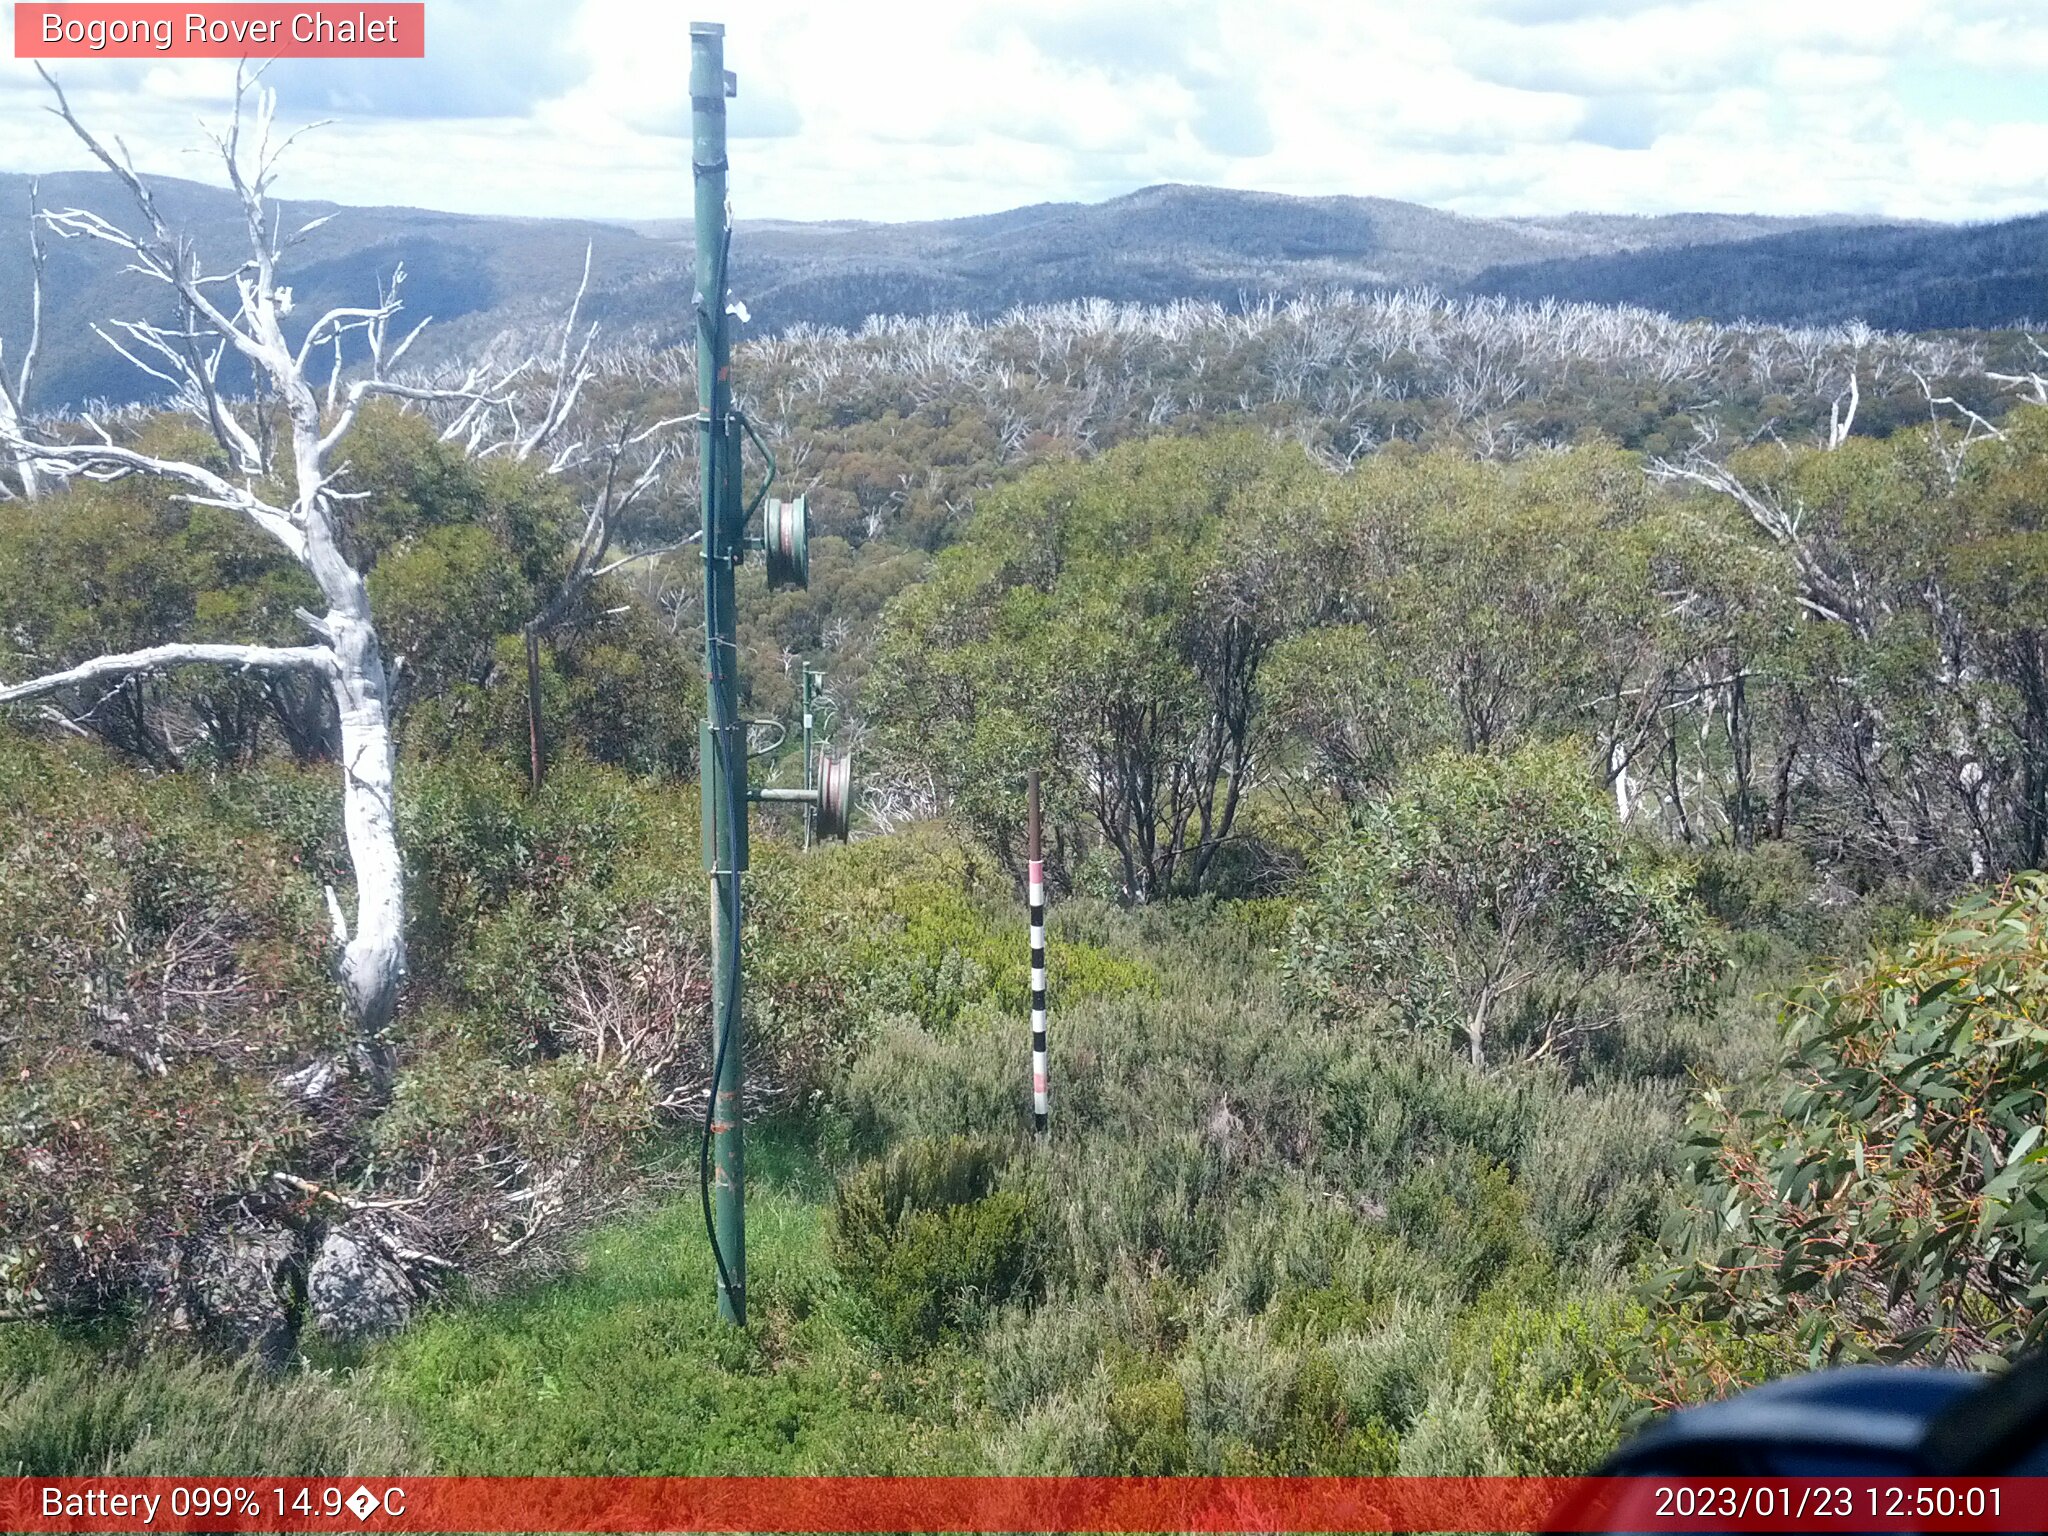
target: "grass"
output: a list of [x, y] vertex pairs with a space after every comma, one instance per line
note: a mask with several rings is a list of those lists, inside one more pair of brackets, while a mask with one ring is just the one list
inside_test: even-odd
[[585, 1244], [577, 1272], [522, 1293], [438, 1313], [367, 1355], [358, 1368], [359, 1388], [416, 1421], [437, 1470], [450, 1474], [631, 1475], [879, 1473], [962, 1466], [972, 1460], [979, 1393], [966, 1362], [950, 1354], [895, 1366], [868, 1351], [853, 1325], [847, 1296], [827, 1257], [829, 1180], [790, 1135], [770, 1129], [750, 1146], [748, 1237], [750, 1326], [743, 1335], [720, 1324], [714, 1311], [714, 1268], [695, 1199], [600, 1234]]
[[[924, 1019], [897, 1013], [858, 1045], [833, 1095], [800, 1122], [758, 1124], [749, 1131], [749, 1328], [719, 1324], [689, 1134], [665, 1149], [681, 1195], [670, 1206], [585, 1237], [567, 1273], [495, 1295], [453, 1297], [396, 1337], [274, 1383], [221, 1372], [99, 1392], [88, 1423], [59, 1404], [94, 1347], [0, 1338], [0, 1381], [46, 1378], [36, 1412], [17, 1414], [16, 1460], [41, 1473], [205, 1455], [193, 1437], [224, 1413], [243, 1461], [360, 1464], [380, 1459], [446, 1474], [614, 1475], [1401, 1470], [1414, 1473], [1578, 1469], [1596, 1462], [1629, 1411], [1620, 1353], [1643, 1325], [1625, 1292], [1670, 1193], [1667, 1154], [1685, 1084], [1675, 1075], [1575, 1082], [1555, 1071], [1479, 1073], [1457, 1057], [1314, 1021], [1289, 1006], [1273, 969], [1271, 911], [1195, 904], [1130, 913], [1076, 900], [1056, 919], [1055, 940], [1095, 946], [1106, 967], [1173, 957], [1148, 984], [1061, 1000], [1054, 1132], [1042, 1143], [1023, 1135], [1017, 1011], [983, 995]], [[1006, 1301], [957, 1264], [959, 1316], [907, 1343], [879, 1328], [875, 1277], [834, 1267], [834, 1178], [878, 1154], [961, 1139], [1012, 1149], [1003, 1187], [1043, 1193], [1044, 1283]], [[127, 1429], [169, 1412], [193, 1432], [152, 1446]], [[1647, 1057], [1692, 1065], [1701, 1043], [1652, 1038]]]
[[423, 1469], [422, 1455], [403, 1414], [379, 1409], [320, 1372], [269, 1380], [254, 1364], [227, 1365], [172, 1346], [144, 1353], [132, 1340], [35, 1324], [0, 1328], [0, 1476], [322, 1476], [400, 1474]]
[[1260, 914], [1197, 910], [1121, 913], [1075, 902], [1062, 927], [1113, 956], [1178, 956], [1154, 987], [1086, 998], [1061, 1010], [1061, 1110], [1050, 1142], [1020, 1146], [1017, 1170], [1054, 1192], [1052, 1295], [997, 1306], [932, 1347], [885, 1349], [872, 1305], [831, 1259], [832, 1175], [817, 1148], [867, 1152], [950, 1136], [1003, 1139], [1017, 1134], [1015, 1017], [984, 999], [930, 1027], [904, 1020], [869, 1041], [824, 1121], [756, 1128], [749, 1141], [750, 1329], [739, 1335], [715, 1320], [712, 1264], [695, 1198], [589, 1238], [571, 1275], [518, 1293], [444, 1308], [358, 1362], [357, 1389], [414, 1424], [437, 1471], [627, 1475], [1140, 1470], [1508, 1470], [1530, 1463], [1526, 1445], [1570, 1442], [1588, 1463], [1616, 1432], [1619, 1382], [1574, 1308], [1615, 1311], [1614, 1251], [1652, 1219], [1662, 1190], [1656, 1153], [1611, 1132], [1670, 1113], [1648, 1089], [1618, 1098], [1544, 1077], [1515, 1083], [1311, 1024], [1280, 998]]

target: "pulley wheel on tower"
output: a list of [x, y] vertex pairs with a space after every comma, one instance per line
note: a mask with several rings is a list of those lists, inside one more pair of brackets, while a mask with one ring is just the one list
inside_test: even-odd
[[763, 518], [763, 541], [768, 585], [773, 589], [805, 589], [808, 584], [808, 542], [809, 522], [806, 498], [800, 496], [788, 501], [771, 497], [765, 502]]
[[847, 841], [850, 834], [852, 790], [850, 756], [823, 754], [819, 760], [815, 825], [818, 838]]

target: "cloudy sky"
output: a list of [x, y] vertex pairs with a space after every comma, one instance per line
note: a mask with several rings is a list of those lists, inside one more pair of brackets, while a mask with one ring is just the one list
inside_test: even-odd
[[[973, 214], [1042, 200], [1098, 200], [1161, 181], [1395, 197], [1478, 214], [1702, 209], [1783, 213], [1833, 211], [1947, 219], [1995, 218], [2048, 209], [2048, 4], [2030, 0], [1014, 0], [750, 0], [723, 13], [741, 94], [733, 106], [734, 203], [740, 217], [908, 219]], [[295, 148], [279, 187], [286, 195], [492, 213], [656, 218], [687, 211], [687, 21], [722, 7], [664, 0], [428, 0], [428, 58], [411, 62], [301, 61], [273, 69], [285, 117], [336, 119]], [[124, 137], [145, 170], [207, 177], [197, 119], [218, 116], [228, 64], [66, 61], [60, 74], [89, 122]], [[43, 104], [29, 65], [0, 60], [0, 170], [47, 170], [84, 164]]]

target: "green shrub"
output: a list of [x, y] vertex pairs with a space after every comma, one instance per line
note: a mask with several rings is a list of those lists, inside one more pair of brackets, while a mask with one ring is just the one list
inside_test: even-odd
[[1388, 1205], [1388, 1222], [1414, 1245], [1437, 1258], [1453, 1278], [1458, 1295], [1468, 1304], [1493, 1287], [1548, 1287], [1551, 1278], [1550, 1261], [1530, 1225], [1525, 1195], [1500, 1164], [1456, 1156], [1422, 1166], [1398, 1185]]
[[1028, 1182], [997, 1186], [1007, 1158], [990, 1143], [956, 1137], [908, 1143], [841, 1180], [834, 1201], [833, 1257], [841, 1273], [867, 1305], [878, 1340], [889, 1350], [905, 1354], [978, 1329], [992, 1309], [1007, 1301], [1035, 1295], [1043, 1284], [1045, 1265], [1045, 1214], [1042, 1194]]
[[1505, 1476], [1507, 1464], [1493, 1443], [1485, 1387], [1460, 1378], [1445, 1379], [1435, 1384], [1421, 1413], [1401, 1439], [1395, 1465], [1398, 1475], [1426, 1477]]
[[1180, 1476], [1191, 1471], [1193, 1456], [1189, 1432], [1187, 1395], [1181, 1383], [1171, 1375], [1132, 1374], [1114, 1385], [1105, 1406], [1100, 1474], [1112, 1476]]
[[1467, 1148], [1489, 1160], [1513, 1167], [1519, 1163], [1528, 1132], [1531, 1101], [1547, 1086], [1543, 1078], [1484, 1073], [1443, 1046], [1412, 1046], [1373, 1041], [1348, 1052], [1333, 1064], [1319, 1097], [1319, 1127], [1330, 1163], [1355, 1187], [1383, 1190], [1413, 1162]]
[[1305, 1297], [1370, 1288], [1360, 1250], [1375, 1239], [1356, 1211], [1329, 1199], [1318, 1199], [1297, 1182], [1285, 1181], [1259, 1198], [1240, 1201], [1232, 1214], [1223, 1247], [1208, 1278], [1211, 1293], [1226, 1297], [1245, 1316], [1269, 1310], [1290, 1297], [1289, 1307], [1312, 1306]]
[[350, 878], [344, 839], [340, 787], [332, 770], [323, 766], [299, 767], [269, 761], [259, 767], [219, 778], [215, 789], [223, 806], [260, 828], [286, 850], [292, 864], [314, 880], [332, 884]]
[[1260, 1470], [1268, 1475], [1372, 1477], [1390, 1475], [1395, 1468], [1398, 1439], [1383, 1421], [1373, 1416], [1359, 1417], [1329, 1356], [1312, 1347], [1296, 1355], [1281, 1392], [1272, 1443], [1260, 1449]]
[[1097, 1291], [1082, 1292], [1049, 1288], [1038, 1305], [1010, 1305], [993, 1314], [978, 1344], [987, 1403], [999, 1421], [1014, 1421], [1092, 1378], [1100, 1361], [1110, 1353], [1123, 1333], [1123, 1319], [1114, 1294]]
[[1439, 1383], [1453, 1373], [1450, 1310], [1435, 1301], [1406, 1294], [1394, 1297], [1369, 1332], [1330, 1339], [1322, 1348], [1343, 1379], [1346, 1396], [1361, 1416], [1378, 1420], [1402, 1436], [1420, 1419]]
[[1616, 1446], [1639, 1405], [1627, 1386], [1627, 1351], [1640, 1330], [1641, 1314], [1610, 1298], [1595, 1298], [1540, 1310], [1516, 1305], [1500, 1322], [1490, 1341], [1486, 1366], [1489, 1388], [1486, 1411], [1493, 1442], [1512, 1473], [1522, 1476], [1576, 1476], [1589, 1474]]
[[159, 1301], [187, 1240], [213, 1226], [226, 1200], [262, 1196], [257, 1182], [302, 1151], [309, 1125], [274, 1083], [275, 1075], [346, 1038], [339, 994], [324, 963], [330, 939], [317, 888], [268, 834], [230, 812], [195, 774], [146, 779], [114, 769], [97, 748], [35, 744], [0, 733], [0, 1029], [0, 1190], [0, 1309], [78, 1317]]
[[639, 791], [622, 775], [585, 764], [563, 764], [538, 795], [530, 794], [522, 774], [468, 753], [443, 762], [413, 766], [401, 776], [407, 858], [422, 945], [430, 951], [461, 945], [472, 925], [520, 895], [549, 908], [584, 887], [608, 885], [623, 862], [646, 856], [655, 797]]
[[[757, 886], [775, 911], [801, 915], [802, 927], [788, 930], [784, 949], [761, 958], [765, 977], [832, 989], [857, 1020], [909, 1017], [943, 1037], [972, 1009], [985, 1003], [1021, 1018], [1029, 1006], [1029, 973], [1023, 904], [993, 866], [931, 824], [888, 837], [816, 849], [804, 858], [761, 870]], [[1150, 959], [1115, 953], [1068, 933], [1056, 919], [1048, 943], [1049, 988], [1064, 1009], [1091, 998], [1152, 992], [1160, 979]]]
[[536, 593], [522, 578], [516, 551], [483, 525], [471, 522], [430, 527], [413, 534], [381, 555], [366, 583], [386, 652], [405, 656], [407, 679], [421, 678], [429, 696], [485, 673], [500, 635], [516, 629], [532, 611]]
[[867, 1150], [907, 1138], [951, 1136], [1002, 1137], [1022, 1127], [1029, 1110], [1028, 1087], [1017, 1043], [1022, 1040], [1016, 1018], [981, 1007], [959, 1021], [949, 1036], [941, 1038], [909, 1018], [886, 1019], [875, 1025], [872, 1039], [838, 1081], [838, 1105], [856, 1145]]
[[1722, 948], [1687, 886], [1687, 870], [1623, 828], [1587, 773], [1581, 748], [1569, 742], [1524, 747], [1508, 755], [1443, 754], [1412, 767], [1394, 793], [1356, 813], [1351, 833], [1328, 848], [1297, 914], [1286, 962], [1294, 994], [1328, 1018], [1383, 1017], [1423, 1039], [1456, 1040], [1477, 1066], [1493, 1055], [1553, 1060], [1575, 1056], [1593, 1038], [1626, 1019], [1705, 1007]]
[[1037, 1400], [1019, 1414], [999, 1418], [987, 1437], [987, 1463], [992, 1472], [1013, 1476], [1087, 1475], [1102, 1464], [1106, 1421], [1107, 1386], [1098, 1378], [1090, 1378], [1080, 1387], [1064, 1390]]
[[1160, 1360], [1173, 1359], [1185, 1345], [1207, 1305], [1207, 1298], [1168, 1275], [1125, 1268], [1101, 1288], [1051, 1290], [1035, 1305], [1011, 1305], [996, 1315], [978, 1345], [988, 1404], [999, 1417], [1010, 1418], [1038, 1404], [1050, 1402], [1096, 1376], [1102, 1362], [1121, 1360], [1132, 1353]]
[[1631, 1265], [1654, 1245], [1682, 1160], [1678, 1149], [1683, 1133], [1682, 1100], [1676, 1091], [1657, 1084], [1605, 1082], [1532, 1096], [1527, 1106], [1524, 1149], [1516, 1159], [1517, 1177], [1526, 1196], [1529, 1223], [1562, 1272], [1583, 1273], [1604, 1264]]
[[1280, 1402], [1291, 1368], [1291, 1351], [1278, 1347], [1254, 1320], [1212, 1313], [1203, 1318], [1171, 1362], [1171, 1369], [1185, 1391], [1190, 1435], [1198, 1471], [1214, 1474], [1254, 1470], [1259, 1447], [1271, 1447], [1278, 1429]]
[[415, 1472], [424, 1467], [420, 1451], [397, 1418], [366, 1405], [321, 1376], [272, 1379], [253, 1366], [212, 1367], [168, 1353], [124, 1364], [79, 1357], [48, 1363], [0, 1396], [0, 1475], [63, 1476], [332, 1476]]
[[2041, 1140], [2048, 1070], [2048, 877], [2027, 874], [2005, 889], [1973, 897], [1908, 942], [1798, 993], [1786, 1005], [1778, 1103], [1710, 1091], [1700, 1107], [1694, 1147], [1694, 1190], [1674, 1232], [1683, 1259], [1663, 1302], [1678, 1331], [1661, 1397], [1683, 1397], [1718, 1386], [1726, 1371], [1712, 1348], [1693, 1360], [1688, 1320], [1725, 1331], [1790, 1370], [1829, 1359], [1911, 1359], [1980, 1366], [2033, 1345], [2048, 1333], [2048, 1146]]
[[1735, 929], [1764, 929], [1788, 936], [1804, 936], [1810, 943], [1818, 939], [1814, 873], [1809, 860], [1796, 848], [1784, 842], [1763, 842], [1751, 851], [1716, 846], [1700, 856], [1692, 887], [1709, 916]]
[[[645, 610], [600, 582], [585, 599], [584, 612], [548, 636], [539, 647], [542, 725], [551, 769], [580, 761], [595, 761], [630, 773], [674, 780], [694, 772], [703, 689], [699, 661]], [[519, 775], [530, 774], [531, 748], [525, 642], [522, 633], [495, 634], [468, 675], [427, 697], [412, 700], [402, 715], [402, 750], [417, 760], [471, 757]]]
[[1268, 1324], [1277, 1340], [1293, 1342], [1325, 1340], [1344, 1333], [1364, 1331], [1379, 1310], [1373, 1301], [1360, 1294], [1347, 1279], [1338, 1279], [1316, 1287], [1294, 1286], [1281, 1290], [1267, 1314]]
[[1374, 1476], [1392, 1470], [1396, 1438], [1386, 1423], [1352, 1397], [1347, 1379], [1334, 1358], [1317, 1345], [1277, 1346], [1267, 1331], [1246, 1319], [1209, 1324], [1192, 1338], [1173, 1368], [1185, 1391], [1195, 1470], [1209, 1474], [1295, 1476]]
[[1069, 1260], [1078, 1279], [1097, 1284], [1124, 1267], [1156, 1268], [1190, 1282], [1205, 1276], [1222, 1251], [1231, 1180], [1227, 1169], [1200, 1134], [1190, 1133], [1136, 1136], [1091, 1147], [1083, 1141], [1057, 1143], [1046, 1160], [1048, 1185], [1074, 1194], [1061, 1205]]

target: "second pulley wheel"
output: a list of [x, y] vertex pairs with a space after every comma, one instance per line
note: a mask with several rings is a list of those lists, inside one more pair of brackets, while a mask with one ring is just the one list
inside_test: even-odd
[[806, 589], [808, 582], [808, 511], [806, 498], [800, 496], [788, 501], [770, 497], [764, 505], [762, 542], [765, 556], [767, 582], [771, 589]]
[[835, 839], [844, 842], [849, 839], [851, 816], [851, 757], [825, 754], [819, 758], [815, 818], [816, 834], [820, 840]]

